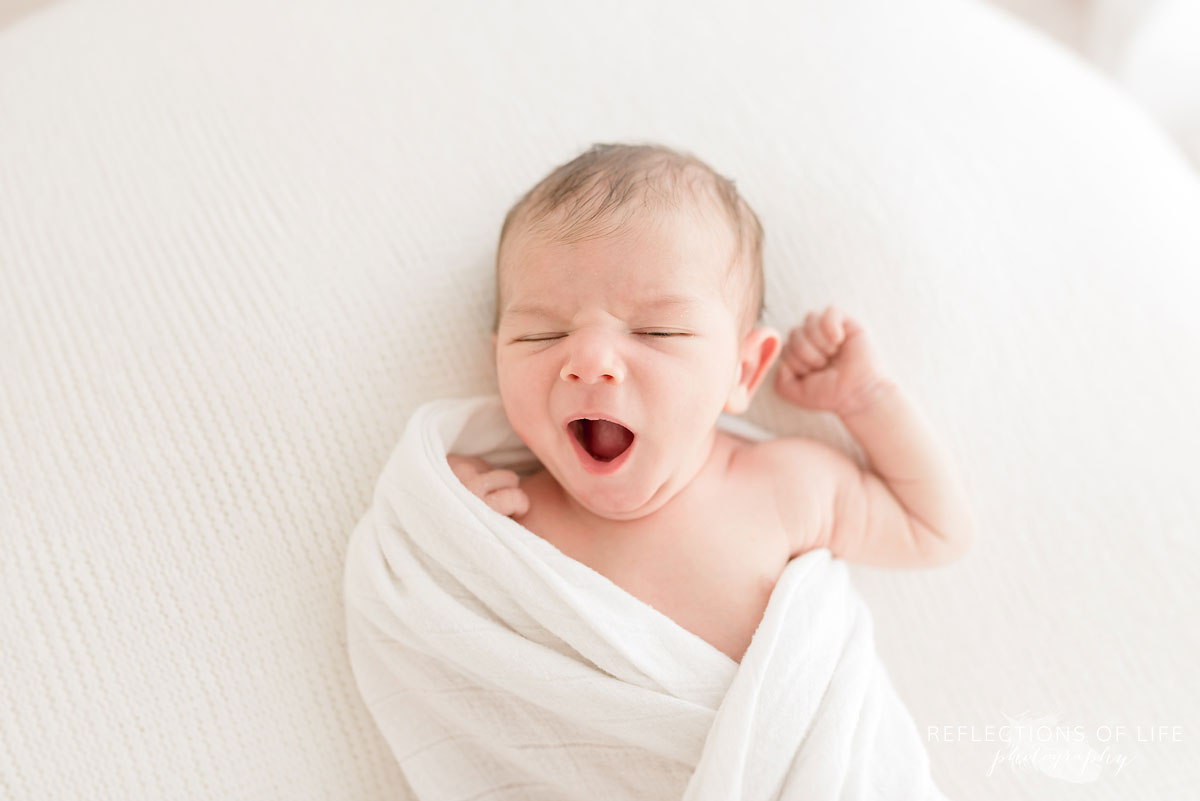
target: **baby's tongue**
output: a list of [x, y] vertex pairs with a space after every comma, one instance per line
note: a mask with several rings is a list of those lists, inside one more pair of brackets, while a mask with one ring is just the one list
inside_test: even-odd
[[602, 420], [588, 421], [585, 425], [586, 447], [593, 457], [601, 461], [608, 461], [619, 455], [627, 449], [633, 440], [633, 434], [629, 430], [618, 424]]

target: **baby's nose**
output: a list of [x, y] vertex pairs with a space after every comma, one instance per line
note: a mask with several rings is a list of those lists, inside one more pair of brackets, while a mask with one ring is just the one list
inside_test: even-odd
[[625, 370], [612, 346], [596, 337], [588, 341], [582, 342], [572, 350], [560, 373], [560, 377], [569, 383], [606, 383], [619, 384], [624, 380]]

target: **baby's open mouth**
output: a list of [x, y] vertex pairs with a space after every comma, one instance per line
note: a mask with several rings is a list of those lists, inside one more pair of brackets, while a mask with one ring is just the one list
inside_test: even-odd
[[620, 424], [606, 420], [577, 419], [568, 424], [571, 431], [592, 458], [601, 462], [610, 462], [627, 450], [634, 440], [634, 433]]

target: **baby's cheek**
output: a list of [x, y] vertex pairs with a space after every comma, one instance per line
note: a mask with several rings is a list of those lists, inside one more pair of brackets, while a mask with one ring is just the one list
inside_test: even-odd
[[506, 358], [500, 357], [496, 363], [496, 369], [498, 381], [502, 394], [507, 396], [516, 387], [520, 386], [521, 377], [519, 367]]
[[510, 424], [515, 432], [526, 445], [530, 447], [538, 427], [538, 406], [530, 385], [521, 381], [519, 377], [507, 382], [501, 381], [501, 397]]

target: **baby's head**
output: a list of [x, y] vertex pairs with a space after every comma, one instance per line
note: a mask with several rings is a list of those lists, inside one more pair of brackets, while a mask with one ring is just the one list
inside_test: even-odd
[[779, 333], [757, 326], [763, 309], [762, 229], [756, 216], [731, 183], [696, 158], [658, 146], [599, 145], [552, 172], [525, 195], [508, 214], [501, 233], [496, 262], [497, 310], [493, 336], [501, 398], [514, 429], [572, 499], [593, 513], [612, 519], [635, 519], [657, 510], [684, 488], [707, 462], [720, 412], [743, 413], [780, 349]]

